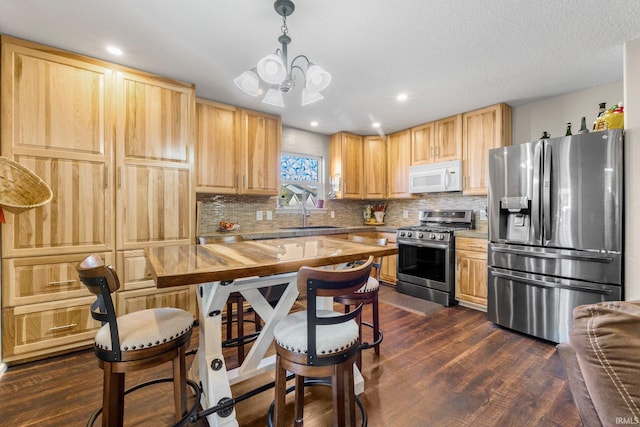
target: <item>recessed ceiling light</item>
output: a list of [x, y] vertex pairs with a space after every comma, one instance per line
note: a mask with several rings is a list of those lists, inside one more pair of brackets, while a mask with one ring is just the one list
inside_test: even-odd
[[396, 96], [397, 101], [406, 101], [408, 99], [408, 95], [405, 93], [401, 93]]
[[318, 126], [318, 122], [317, 121], [314, 121], [310, 122], [310, 124], [313, 128], [314, 127]]
[[106, 49], [108, 52], [114, 55], [118, 55], [118, 56], [123, 54], [123, 52], [120, 48], [113, 46], [107, 46]]
[[378, 122], [374, 122], [373, 124], [372, 122], [372, 127], [377, 128], [381, 127], [380, 126], [380, 123]]

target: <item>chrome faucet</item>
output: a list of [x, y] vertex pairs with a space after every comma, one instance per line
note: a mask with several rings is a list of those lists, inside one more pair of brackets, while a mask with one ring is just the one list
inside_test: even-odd
[[309, 216], [309, 212], [306, 205], [307, 198], [305, 197], [303, 197], [302, 204], [302, 226], [305, 227], [307, 226], [307, 217]]

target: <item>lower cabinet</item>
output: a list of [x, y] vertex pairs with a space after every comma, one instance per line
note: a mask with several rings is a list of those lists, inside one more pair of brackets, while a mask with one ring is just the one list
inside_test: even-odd
[[[382, 265], [380, 274], [380, 278], [383, 282], [395, 285], [396, 281], [397, 263], [397, 255], [384, 256], [382, 260]], [[381, 238], [386, 236], [388, 244], [396, 244], [396, 234], [387, 232], [377, 232], [375, 236]]]
[[455, 237], [456, 249], [456, 277], [455, 286], [456, 298], [462, 305], [466, 305], [476, 309], [486, 310], [487, 300], [487, 240], [479, 238]]
[[[28, 361], [86, 346], [91, 345], [100, 323], [91, 319], [90, 306], [96, 299], [79, 280], [75, 266], [86, 257], [88, 253], [75, 254], [4, 259], [2, 263], [2, 357], [4, 362]], [[112, 252], [99, 253], [107, 264], [113, 263]]]

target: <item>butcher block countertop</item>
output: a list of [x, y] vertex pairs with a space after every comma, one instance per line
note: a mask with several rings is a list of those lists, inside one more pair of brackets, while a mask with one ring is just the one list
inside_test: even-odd
[[201, 245], [176, 245], [160, 247], [152, 247], [145, 249], [157, 287], [164, 287], [232, 280], [245, 277], [270, 275], [296, 271], [303, 266], [318, 267], [363, 259], [370, 255], [377, 256], [396, 255], [398, 251], [395, 245], [380, 246], [364, 244], [327, 236], [300, 237], [245, 241], [230, 243], [216, 243]]

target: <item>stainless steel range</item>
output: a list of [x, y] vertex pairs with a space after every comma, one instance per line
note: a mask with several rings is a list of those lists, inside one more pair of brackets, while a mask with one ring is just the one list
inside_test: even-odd
[[419, 212], [420, 225], [398, 228], [397, 233], [398, 259], [396, 288], [398, 292], [439, 303], [447, 307], [456, 304], [455, 295], [455, 246], [454, 231], [473, 228], [473, 210], [426, 210]]

